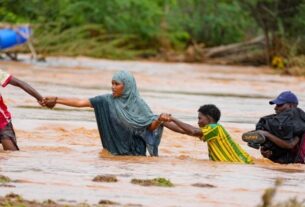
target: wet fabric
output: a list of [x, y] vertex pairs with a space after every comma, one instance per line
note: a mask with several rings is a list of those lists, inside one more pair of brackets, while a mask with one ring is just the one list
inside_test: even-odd
[[136, 128], [126, 127], [126, 121], [120, 118], [119, 117], [116, 109], [113, 105], [113, 97], [111, 94], [97, 96], [96, 97], [89, 99], [94, 109], [99, 132], [101, 140], [103, 147], [113, 154], [116, 155], [146, 155], [146, 148], [151, 156], [158, 156], [158, 148], [161, 138], [163, 130], [163, 126], [161, 126], [152, 132], [146, 130], [147, 126], [143, 126], [142, 128]]
[[10, 139], [13, 143], [18, 151], [19, 149], [17, 145], [17, 141], [15, 132], [13, 126], [11, 122], [9, 122], [4, 128], [0, 130], [0, 143], [1, 143], [3, 139]]
[[276, 136], [281, 138], [285, 140], [289, 140], [296, 136], [297, 136], [301, 137], [305, 131], [305, 113], [302, 109], [298, 108], [294, 108], [285, 111], [278, 114], [274, 114], [270, 115], [260, 118], [259, 122], [256, 125], [256, 129], [259, 130], [265, 130], [270, 132]]
[[305, 164], [305, 133], [304, 133], [299, 143], [296, 147], [294, 151], [295, 152], [295, 156], [294, 163], [300, 163]]
[[[7, 108], [6, 104], [5, 104], [3, 99], [0, 93], [0, 129], [1, 129], [5, 128], [7, 124], [11, 121], [11, 115]], [[2, 87], [6, 87], [8, 83], [9, 83], [12, 78], [12, 76], [8, 73], [0, 69], [0, 83]]]
[[109, 100], [113, 107], [115, 108], [118, 118], [122, 119], [124, 125], [129, 128], [136, 129], [140, 129], [149, 125], [156, 119], [154, 114], [152, 112], [149, 107], [145, 102], [140, 96], [136, 84], [134, 77], [130, 73], [126, 71], [120, 71], [115, 73], [112, 79], [120, 83], [124, 83], [124, 87], [123, 94], [119, 97], [115, 97]]
[[[290, 141], [297, 136], [301, 139], [305, 131], [305, 115], [304, 111], [299, 108], [294, 108], [285, 111], [278, 114], [274, 114], [262, 117], [256, 125], [256, 130], [264, 130], [268, 131], [274, 135], [286, 141]], [[272, 150], [272, 155], [269, 159], [275, 162], [284, 164], [291, 163], [295, 162], [295, 153], [288, 149], [284, 149], [277, 146], [272, 142], [267, 139], [266, 138], [266, 142], [261, 145], [266, 150]]]
[[122, 95], [119, 97], [115, 97], [110, 94], [98, 96], [90, 99], [90, 101], [94, 109], [100, 135], [103, 147], [113, 154], [120, 155], [146, 155], [146, 149], [151, 156], [158, 156], [158, 148], [164, 127], [162, 125], [152, 132], [148, 131], [147, 128], [153, 121], [157, 119], [157, 116], [153, 114], [149, 107], [140, 96], [136, 84], [134, 77], [128, 71], [119, 71], [113, 75], [113, 80], [124, 84], [124, 89]]
[[238, 162], [242, 163], [246, 163], [248, 164], [253, 163], [253, 161], [249, 154], [246, 152], [236, 143], [234, 141], [229, 134], [224, 128], [224, 127], [219, 124], [209, 124], [202, 128], [201, 128], [203, 135], [202, 140], [208, 143], [209, 158], [214, 161]]
[[10, 74], [5, 71], [1, 69], [0, 70], [0, 83], [2, 87], [4, 87], [8, 84], [12, 77]]

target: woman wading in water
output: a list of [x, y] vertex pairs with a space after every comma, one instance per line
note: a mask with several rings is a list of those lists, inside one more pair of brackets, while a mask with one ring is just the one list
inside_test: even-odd
[[[101, 95], [88, 99], [82, 99], [55, 97], [47, 97], [44, 99], [47, 106], [52, 107], [57, 103], [73, 107], [89, 107], [94, 108], [95, 115], [101, 140], [103, 147], [113, 154], [116, 155], [146, 155], [146, 149], [151, 156], [158, 156], [158, 146], [159, 146], [163, 130], [163, 121], [167, 121], [167, 117], [163, 113], [159, 116], [153, 114], [150, 108], [140, 96], [136, 84], [135, 80], [131, 73], [124, 71], [120, 71], [115, 73], [112, 79], [112, 94]], [[182, 130], [168, 123], [164, 124], [175, 131], [182, 131]]]

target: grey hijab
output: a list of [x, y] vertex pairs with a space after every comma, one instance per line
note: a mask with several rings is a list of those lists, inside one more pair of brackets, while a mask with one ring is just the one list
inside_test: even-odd
[[140, 96], [136, 84], [135, 80], [132, 74], [126, 71], [120, 71], [115, 73], [112, 79], [120, 83], [124, 83], [124, 89], [122, 95], [119, 97], [115, 97], [111, 100], [113, 100], [113, 105], [117, 114], [117, 115], [120, 120], [126, 127], [134, 129], [142, 129], [146, 127], [152, 123], [152, 121], [156, 119], [156, 117], [152, 112], [150, 108]]

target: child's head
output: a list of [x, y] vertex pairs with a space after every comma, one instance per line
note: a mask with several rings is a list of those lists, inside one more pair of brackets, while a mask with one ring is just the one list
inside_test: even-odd
[[202, 105], [198, 110], [198, 123], [199, 127], [203, 127], [208, 124], [215, 123], [216, 123], [219, 121], [221, 114], [220, 110], [213, 104]]

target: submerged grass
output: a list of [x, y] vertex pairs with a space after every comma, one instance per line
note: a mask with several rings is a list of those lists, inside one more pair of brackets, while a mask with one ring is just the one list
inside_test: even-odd
[[12, 182], [12, 181], [9, 177], [1, 175], [0, 176], [0, 183], [2, 184]]
[[214, 188], [217, 186], [205, 183], [195, 183], [191, 185], [195, 187], [208, 188]]
[[274, 202], [273, 200], [277, 192], [278, 188], [282, 185], [283, 181], [283, 180], [278, 178], [278, 179], [275, 180], [275, 183], [273, 187], [269, 188], [267, 188], [262, 196], [262, 204], [261, 204], [256, 207], [305, 207], [305, 200], [301, 201], [299, 201], [296, 197], [288, 199], [287, 201], [282, 201], [284, 202], [274, 204]]
[[100, 207], [105, 206], [105, 204], [110, 205], [114, 205], [119, 204], [114, 202], [102, 203], [95, 205], [91, 205], [84, 203], [77, 204], [73, 205], [61, 204], [54, 202], [56, 201], [50, 200], [51, 199], [41, 202], [35, 201], [31, 201], [21, 198], [23, 197], [17, 194], [11, 193], [3, 197], [0, 197], [0, 207], [91, 207], [89, 206]]
[[92, 181], [97, 182], [118, 182], [118, 180], [115, 176], [109, 175], [99, 175], [95, 177]]
[[67, 207], [70, 205], [61, 205], [51, 200], [48, 200], [43, 202], [29, 201], [24, 199], [19, 195], [17, 194], [11, 193], [9, 194], [8, 194], [4, 197], [0, 197], [0, 207]]
[[[23, 198], [19, 195], [18, 194], [10, 193], [3, 197], [0, 196], [0, 207], [95, 207], [116, 206], [121, 206], [121, 204], [117, 202], [109, 200], [100, 200], [98, 204], [79, 203], [77, 204], [61, 204], [57, 203], [54, 201], [49, 199], [45, 201], [41, 202], [36, 201], [34, 200], [30, 201]], [[126, 204], [128, 205], [123, 205], [126, 206], [142, 206], [139, 204]]]
[[99, 204], [104, 205], [120, 205], [118, 204], [120, 203], [109, 200], [101, 200], [100, 199]]
[[155, 178], [153, 179], [133, 179], [132, 178], [131, 183], [143, 186], [154, 186], [169, 187], [173, 187], [174, 185], [170, 180], [163, 178]]

